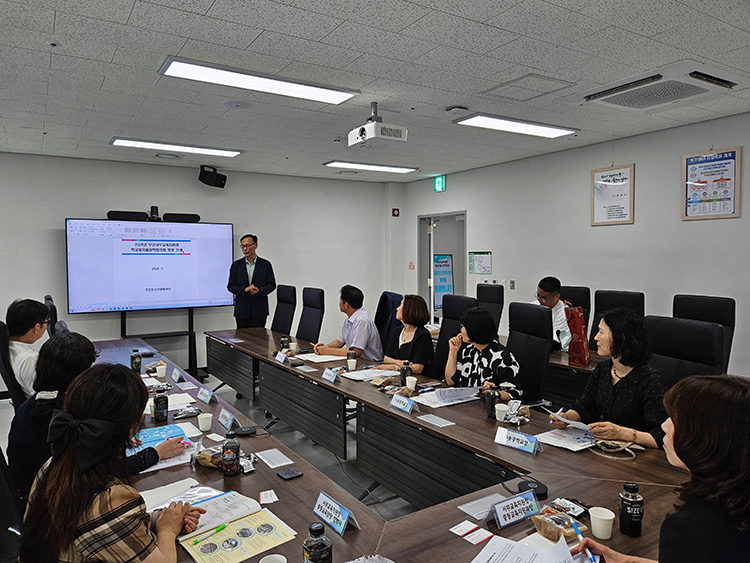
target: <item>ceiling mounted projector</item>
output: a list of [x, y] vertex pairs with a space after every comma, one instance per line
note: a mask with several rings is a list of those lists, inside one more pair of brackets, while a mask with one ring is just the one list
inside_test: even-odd
[[382, 123], [382, 117], [378, 116], [377, 111], [377, 102], [371, 102], [371, 115], [365, 124], [350, 131], [348, 135], [348, 147], [358, 145], [362, 148], [371, 148], [375, 146], [382, 147], [389, 146], [396, 142], [406, 142], [408, 131], [406, 127], [394, 125], [390, 125]]

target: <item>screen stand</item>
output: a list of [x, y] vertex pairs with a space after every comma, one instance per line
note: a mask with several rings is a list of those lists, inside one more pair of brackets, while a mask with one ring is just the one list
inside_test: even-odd
[[176, 331], [157, 333], [131, 334], [127, 334], [127, 311], [121, 311], [120, 315], [121, 317], [121, 338], [140, 338], [146, 340], [159, 338], [178, 337], [184, 336], [188, 338], [188, 351], [189, 365], [187, 370], [190, 375], [197, 377], [198, 370], [197, 365], [196, 336], [194, 329], [194, 308], [187, 308], [188, 314], [188, 329], [185, 331]]

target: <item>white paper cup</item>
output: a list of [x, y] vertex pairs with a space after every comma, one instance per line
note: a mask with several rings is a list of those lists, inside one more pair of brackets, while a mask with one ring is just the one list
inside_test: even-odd
[[285, 556], [278, 554], [271, 554], [262, 558], [259, 563], [287, 563], [287, 559]]
[[197, 416], [199, 429], [202, 432], [207, 432], [211, 430], [213, 415], [212, 413], [202, 413]]
[[298, 349], [298, 343], [295, 341], [293, 341], [289, 343], [289, 349], [290, 351], [294, 351]]
[[348, 371], [356, 371], [357, 361], [356, 359], [347, 359], [347, 367]]
[[603, 540], [607, 540], [611, 538], [614, 519], [615, 519], [615, 514], [611, 510], [601, 507], [593, 507], [589, 509], [589, 513], [591, 524], [591, 530], [594, 537]]
[[164, 380], [166, 379], [166, 375], [167, 367], [166, 365], [160, 365], [156, 367], [156, 377], [160, 380]]
[[407, 376], [406, 379], [406, 387], [413, 390], [416, 386], [417, 382], [417, 377], [413, 376]]
[[504, 421], [506, 415], [509, 411], [508, 404], [504, 403], [499, 403], [495, 405], [495, 416], [496, 420], [501, 422]]

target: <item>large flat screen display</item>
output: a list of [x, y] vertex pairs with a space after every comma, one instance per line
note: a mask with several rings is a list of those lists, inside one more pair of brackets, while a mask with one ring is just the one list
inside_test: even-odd
[[68, 313], [83, 313], [219, 306], [232, 305], [233, 298], [226, 288], [229, 268], [233, 259], [233, 224], [149, 222], [79, 219], [66, 219]]

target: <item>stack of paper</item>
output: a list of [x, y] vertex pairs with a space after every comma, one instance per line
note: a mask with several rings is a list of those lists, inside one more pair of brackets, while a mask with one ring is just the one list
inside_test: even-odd
[[360, 370], [340, 373], [341, 376], [345, 378], [357, 381], [369, 381], [376, 377], [390, 377], [399, 375], [399, 372], [394, 370], [367, 369], [365, 370]]
[[481, 387], [473, 387], [457, 388], [454, 387], [450, 388], [441, 388], [434, 391], [420, 394], [413, 398], [415, 402], [434, 408], [462, 403], [477, 400], [480, 398], [479, 392]]
[[326, 355], [320, 355], [313, 353], [306, 354], [299, 354], [294, 357], [303, 361], [315, 363], [321, 363], [335, 361], [342, 361], [348, 359], [344, 356]]
[[561, 429], [554, 429], [544, 433], [536, 435], [536, 438], [542, 443], [575, 451], [579, 451], [591, 447], [594, 443], [594, 439], [591, 432], [571, 427]]

